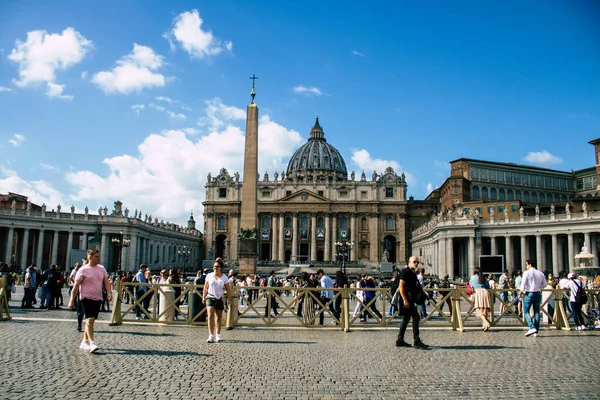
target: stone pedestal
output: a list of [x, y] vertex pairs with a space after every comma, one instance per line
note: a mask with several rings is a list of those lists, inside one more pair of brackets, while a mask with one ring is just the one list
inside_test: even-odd
[[[160, 294], [159, 299], [159, 315], [170, 306], [174, 303], [175, 295], [175, 291], [170, 288], [165, 287]], [[172, 306], [171, 308], [159, 317], [159, 321], [174, 321], [175, 310]]]
[[257, 247], [258, 243], [256, 239], [239, 239], [239, 250], [238, 254], [240, 270], [240, 274], [244, 275], [249, 274], [254, 274], [256, 270], [257, 256]]

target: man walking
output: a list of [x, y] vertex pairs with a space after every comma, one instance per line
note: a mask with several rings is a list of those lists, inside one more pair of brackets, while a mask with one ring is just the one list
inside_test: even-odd
[[[542, 298], [541, 291], [546, 285], [546, 281], [544, 273], [536, 269], [532, 260], [526, 260], [526, 267], [527, 269], [523, 275], [520, 288], [520, 294], [523, 298], [523, 312], [529, 329], [525, 335], [527, 337], [532, 335], [537, 336], [538, 334], [540, 323], [540, 307]], [[530, 310], [533, 305], [534, 316], [532, 321]]]
[[396, 343], [396, 347], [410, 347], [412, 346], [404, 341], [405, 331], [412, 317], [412, 326], [414, 342], [414, 347], [420, 349], [426, 349], [429, 347], [420, 340], [419, 331], [419, 324], [420, 318], [413, 300], [420, 289], [416, 274], [419, 263], [418, 256], [412, 256], [409, 260], [408, 266], [401, 271], [399, 289], [402, 299], [400, 302], [400, 313], [403, 317]]
[[91, 353], [97, 352], [98, 347], [94, 341], [94, 323], [98, 316], [103, 297], [102, 289], [105, 288], [107, 292], [107, 297], [110, 302], [112, 298], [112, 292], [110, 283], [105, 267], [99, 264], [100, 258], [99, 251], [94, 249], [87, 250], [87, 259], [86, 264], [79, 269], [75, 278], [75, 284], [71, 293], [69, 304], [69, 309], [73, 310], [78, 293], [81, 292], [80, 297], [80, 301], [83, 307], [86, 320], [85, 328], [82, 341], [80, 345], [80, 349], [87, 350]]
[[[334, 303], [329, 301], [333, 298], [334, 292], [330, 290], [322, 290], [320, 294], [320, 300], [323, 305], [318, 307], [323, 310], [326, 303], [329, 302], [329, 309], [334, 317], [339, 321], [339, 316], [336, 311], [334, 307]], [[319, 269], [317, 272], [320, 282], [320, 286], [324, 289], [333, 289], [333, 281], [329, 276], [325, 274], [323, 269]], [[324, 310], [319, 314], [320, 325], [324, 325]]]
[[[149, 296], [143, 299], [142, 298], [148, 289], [149, 286], [141, 285], [139, 286], [135, 286], [135, 296], [138, 303], [139, 303], [141, 298], [142, 300], [141, 303], [142, 307], [137, 303], [135, 307], [136, 315], [136, 320], [140, 320], [142, 312], [140, 308], [148, 309], [147, 304], [149, 304]], [[134, 278], [134, 282], [141, 283], [147, 283], [146, 274], [148, 267], [146, 264], [141, 264], [139, 270], [136, 274]]]

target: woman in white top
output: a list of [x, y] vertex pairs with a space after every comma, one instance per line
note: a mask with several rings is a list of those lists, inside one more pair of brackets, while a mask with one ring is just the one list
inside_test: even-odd
[[573, 319], [577, 330], [586, 330], [582, 314], [582, 305], [576, 301], [579, 290], [585, 290], [585, 286], [583, 282], [578, 279], [575, 274], [571, 272], [568, 276], [569, 281], [567, 287], [570, 291], [570, 304], [571, 306]]
[[221, 327], [222, 315], [226, 305], [223, 301], [223, 294], [227, 291], [227, 306], [231, 305], [231, 293], [228, 278], [222, 272], [224, 265], [223, 261], [219, 256], [215, 261], [213, 266], [214, 272], [207, 275], [203, 293], [203, 301], [206, 305], [208, 320], [209, 335], [207, 341], [209, 343], [222, 341], [220, 333]]

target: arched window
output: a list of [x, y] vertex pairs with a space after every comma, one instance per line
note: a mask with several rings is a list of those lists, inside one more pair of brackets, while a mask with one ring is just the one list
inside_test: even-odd
[[367, 218], [365, 217], [364, 216], [361, 220], [361, 230], [368, 230]]
[[270, 218], [267, 216], [266, 215], [263, 219], [262, 224], [262, 228], [269, 228], [270, 226]]
[[323, 217], [318, 217], [317, 220], [317, 228], [323, 228], [324, 226], [324, 222]]
[[386, 222], [385, 229], [389, 231], [394, 229], [393, 224], [393, 219], [392, 217], [388, 217], [387, 219], [386, 217]]
[[539, 200], [541, 203], [545, 203], [546, 201], [546, 197], [544, 193], [540, 193], [539, 196]]
[[512, 189], [508, 189], [507, 192], [507, 200], [512, 201], [510, 200], [514, 200], [514, 194]]
[[480, 191], [478, 186], [473, 186], [472, 191], [472, 199], [475, 200], [479, 199], [480, 197]]
[[290, 217], [286, 217], [285, 220], [285, 227], [288, 228], [292, 228], [292, 219]]
[[531, 201], [530, 197], [530, 193], [528, 191], [524, 191], [523, 197], [523, 201], [525, 202], [529, 202]]
[[308, 218], [305, 216], [304, 215], [301, 219], [301, 228], [306, 229], [308, 228]]
[[482, 196], [481, 196], [484, 200], [488, 199], [488, 189], [487, 187], [483, 187], [482, 190]]
[[490, 199], [493, 200], [497, 200], [498, 196], [497, 195], [497, 189], [495, 188], [491, 188], [490, 193]]
[[532, 192], [531, 195], [531, 201], [535, 203], [539, 202], [538, 201], [538, 193], [536, 192]]
[[220, 230], [224, 230], [225, 228], [225, 218], [224, 216], [220, 216], [218, 219], [218, 229]]
[[550, 202], [554, 202], [554, 195], [552, 193], [548, 193], [547, 196], [547, 201]]
[[340, 220], [340, 229], [347, 229], [348, 227], [347, 219], [344, 215]]
[[499, 200], [503, 201], [506, 200], [506, 196], [505, 191], [502, 187], [501, 190], [500, 188], [498, 192], [499, 198]]
[[566, 203], [567, 199], [566, 195], [562, 195], [561, 198], [564, 203], [565, 201]]
[[515, 193], [515, 199], [519, 201], [522, 201], [522, 195], [520, 190], [516, 190]]

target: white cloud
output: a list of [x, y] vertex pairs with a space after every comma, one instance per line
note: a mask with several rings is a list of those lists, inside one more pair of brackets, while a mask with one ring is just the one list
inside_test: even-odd
[[139, 45], [134, 43], [133, 52], [117, 61], [117, 65], [112, 71], [101, 71], [93, 76], [92, 80], [104, 93], [121, 93], [128, 94], [132, 92], [138, 92], [146, 88], [161, 87], [165, 85], [166, 81], [165, 77], [156, 71], [164, 64], [162, 56], [156, 54], [151, 47]]
[[59, 204], [66, 204], [60, 192], [56, 190], [49, 184], [42, 180], [28, 182], [19, 177], [15, 171], [5, 167], [1, 167], [2, 175], [4, 175], [4, 179], [0, 179], [0, 192], [5, 193], [9, 192], [18, 193], [28, 197], [31, 202], [40, 205], [44, 203], [51, 209]]
[[320, 89], [315, 87], [307, 87], [300, 85], [297, 86], [293, 88], [294, 93], [304, 94], [308, 96], [312, 96], [314, 95], [319, 96], [323, 95]]
[[218, 97], [205, 102], [206, 106], [205, 110], [206, 116], [199, 119], [198, 126], [209, 126], [213, 129], [217, 129], [234, 121], [245, 120], [246, 116], [246, 111], [233, 106], [225, 106]]
[[88, 51], [92, 48], [93, 44], [73, 28], [67, 28], [60, 34], [56, 33], [50, 34], [43, 30], [31, 31], [27, 33], [27, 41], [16, 40], [15, 47], [8, 56], [9, 60], [19, 63], [19, 79], [13, 81], [17, 86], [22, 87], [38, 84], [45, 84], [47, 88], [46, 94], [50, 97], [54, 97], [71, 100], [72, 96], [63, 95], [64, 85], [56, 84], [56, 72], [70, 67], [82, 61]]
[[147, 106], [150, 108], [157, 109], [155, 110], [161, 111], [165, 111], [165, 108], [163, 106], [157, 105], [155, 103], [151, 103]]
[[431, 193], [434, 189], [433, 184], [429, 182], [428, 184], [427, 182], [426, 189], [427, 195]]
[[526, 162], [537, 165], [543, 165], [560, 164], [563, 162], [562, 158], [553, 155], [544, 149], [543, 151], [539, 152], [529, 152], [527, 156], [523, 160]]
[[83, 79], [87, 79], [86, 78], [88, 74], [88, 72], [87, 71], [83, 71], [80, 76], [82, 80]]
[[132, 105], [131, 108], [136, 114], [137, 115], [139, 116], [141, 111], [145, 109], [145, 105], [143, 104], [135, 104], [137, 105]]
[[11, 92], [14, 90], [8, 87], [0, 86], [0, 92]]
[[41, 163], [40, 162], [40, 167], [45, 170], [47, 171], [54, 172], [59, 172], [59, 168], [58, 168], [55, 166], [47, 164]]
[[364, 149], [354, 151], [351, 158], [352, 160], [360, 171], [364, 171], [370, 177], [372, 171], [376, 171], [379, 175], [383, 173], [387, 167], [391, 167], [399, 176], [403, 172], [405, 173], [405, 178], [408, 185], [415, 185], [417, 181], [416, 177], [412, 174], [406, 171], [403, 171], [403, 168], [397, 161], [392, 160], [372, 159], [368, 151]]
[[355, 50], [353, 50], [352, 53], [353, 55], [357, 55], [363, 57], [364, 57], [366, 56], [362, 53]]
[[[243, 175], [244, 133], [240, 126], [244, 126], [243, 121], [235, 120], [241, 124], [235, 125], [231, 123], [219, 130], [210, 130], [201, 135], [189, 137], [198, 134], [196, 128], [187, 128], [179, 130], [171, 130], [149, 135], [138, 147], [138, 155], [122, 155], [105, 159], [104, 163], [110, 171], [105, 175], [83, 170], [66, 174], [66, 179], [73, 187], [69, 200], [82, 204], [110, 204], [118, 198], [131, 210], [137, 209], [158, 218], [183, 223], [188, 220], [190, 210], [194, 210], [197, 221], [197, 227], [202, 229], [201, 218], [205, 193], [206, 176], [210, 172], [214, 177], [221, 168], [226, 168], [232, 176], [236, 171]], [[259, 169], [262, 175], [266, 169], [272, 178], [274, 170], [281, 172], [287, 166], [281, 162], [290, 157], [296, 147], [304, 141], [297, 131], [288, 129], [272, 120], [267, 114], [259, 118]], [[220, 104], [223, 109], [231, 110], [235, 108]], [[103, 191], [98, 191], [97, 187], [102, 187]], [[168, 192], [163, 189], [169, 187]]]
[[22, 135], [18, 134], [14, 134], [12, 139], [8, 140], [8, 143], [16, 147], [18, 147], [25, 139], [26, 138]]
[[164, 96], [158, 96], [154, 98], [156, 99], [154, 100], [165, 102], [172, 104], [173, 103], [180, 103], [176, 100], [174, 100], [168, 97]]
[[[194, 57], [203, 58], [221, 53], [223, 49], [221, 42], [213, 35], [211, 31], [204, 31], [201, 26], [203, 22], [197, 10], [182, 12], [173, 21], [173, 27], [170, 32], [163, 35], [169, 41], [171, 49], [175, 49], [173, 39], [180, 43], [184, 50]], [[231, 51], [233, 44], [229, 40], [224, 46], [227, 50]]]
[[186, 116], [184, 114], [180, 113], [176, 113], [171, 111], [167, 111], [168, 114], [171, 119], [181, 120], [185, 120], [186, 118]]

